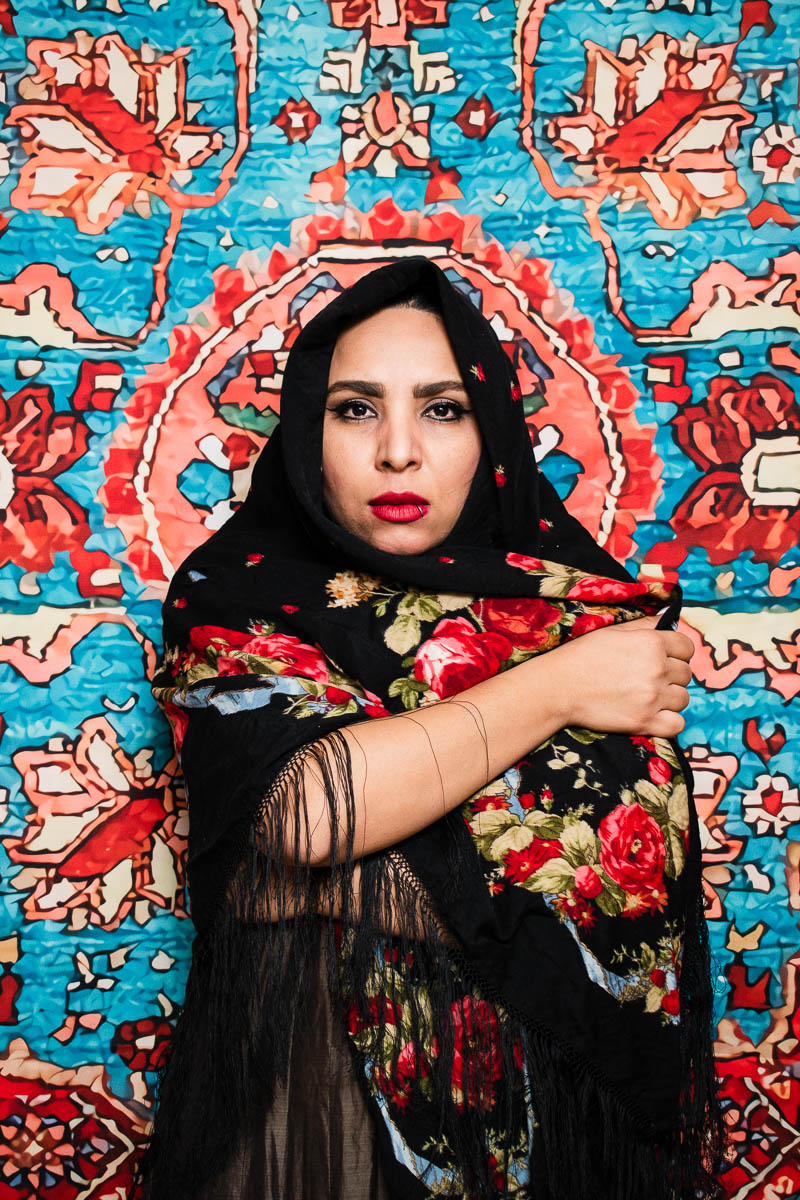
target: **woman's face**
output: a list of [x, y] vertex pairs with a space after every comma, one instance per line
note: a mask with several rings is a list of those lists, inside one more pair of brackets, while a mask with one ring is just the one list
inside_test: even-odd
[[443, 541], [454, 527], [466, 499], [482, 451], [479, 428], [441, 318], [429, 312], [400, 306], [385, 309], [354, 324], [337, 338], [330, 366], [322, 445], [323, 497], [331, 515], [341, 526], [377, 548], [391, 553], [419, 554]]

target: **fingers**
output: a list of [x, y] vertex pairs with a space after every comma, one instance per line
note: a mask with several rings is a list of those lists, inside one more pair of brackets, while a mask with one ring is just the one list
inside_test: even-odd
[[620, 623], [611, 627], [615, 629], [628, 629], [655, 628], [659, 618], [657, 614], [651, 614]]
[[659, 631], [660, 635], [664, 638], [664, 647], [668, 656], [678, 659], [684, 660], [688, 662], [694, 652], [694, 644], [690, 638], [683, 634], [676, 631]]
[[692, 667], [684, 659], [669, 658], [667, 662], [667, 674], [668, 682], [681, 685], [685, 687], [692, 681], [693, 677]]
[[689, 693], [686, 687], [674, 683], [670, 683], [665, 690], [664, 707], [677, 712], [687, 707], [690, 701]]
[[645, 616], [608, 627], [615, 630], [633, 630], [654, 629], [658, 634], [659, 638], [663, 639], [662, 644], [667, 654], [672, 657], [689, 661], [694, 651], [694, 644], [690, 638], [678, 631], [666, 630], [655, 630], [656, 625], [659, 618], [657, 613]]
[[657, 736], [671, 738], [676, 737], [685, 729], [685, 721], [679, 712], [664, 709], [660, 711], [648, 731], [648, 736]]
[[688, 662], [694, 653], [694, 644], [689, 637], [677, 631], [665, 630], [656, 630], [655, 626], [658, 619], [658, 615], [649, 615], [605, 628], [613, 630], [641, 630], [653, 629], [661, 640], [661, 644], [668, 657]]

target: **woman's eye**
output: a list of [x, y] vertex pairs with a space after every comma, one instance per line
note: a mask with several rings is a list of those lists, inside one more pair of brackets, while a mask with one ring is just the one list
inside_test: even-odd
[[439, 421], [453, 421], [458, 420], [468, 411], [463, 405], [456, 401], [452, 400], [443, 400], [435, 402], [425, 411]]
[[374, 414], [372, 408], [363, 400], [352, 399], [343, 401], [336, 405], [333, 409], [337, 416], [347, 419], [354, 420], [362, 420], [369, 417]]

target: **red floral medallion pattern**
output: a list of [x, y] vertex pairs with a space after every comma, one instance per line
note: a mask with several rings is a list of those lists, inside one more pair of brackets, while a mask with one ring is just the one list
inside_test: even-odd
[[142, 1117], [110, 1092], [107, 1075], [100, 1064], [68, 1069], [37, 1059], [22, 1039], [13, 1039], [0, 1057], [0, 1200], [16, 1200], [20, 1197], [60, 1200], [101, 1200], [130, 1194], [134, 1156], [143, 1143], [147, 1126]]
[[800, 541], [800, 406], [792, 388], [777, 376], [761, 372], [744, 382], [727, 375], [712, 380], [705, 399], [682, 405], [671, 423], [676, 437], [685, 454], [703, 474], [678, 503], [670, 520], [682, 546], [703, 546], [712, 565], [729, 562], [744, 553], [751, 553], [754, 560], [774, 564]]
[[[128, 405], [125, 422], [117, 429], [106, 463], [106, 482], [100, 492], [110, 519], [125, 535], [128, 559], [141, 579], [163, 589], [175, 566], [233, 510], [246, 493], [252, 461], [279, 414], [281, 368], [300, 323], [309, 320], [336, 292], [393, 255], [353, 256], [354, 245], [381, 248], [387, 238], [401, 239], [481, 291], [499, 326], [525, 395], [545, 398], [528, 421], [534, 444], [540, 428], [559, 428], [559, 449], [581, 463], [592, 463], [592, 474], [579, 474], [569, 500], [570, 510], [620, 559], [629, 554], [638, 514], [650, 513], [656, 498], [659, 462], [652, 445], [652, 430], [643, 429], [634, 415], [637, 393], [620, 364], [596, 348], [590, 321], [574, 312], [571, 299], [550, 281], [551, 264], [531, 257], [515, 262], [499, 242], [485, 239], [474, 221], [446, 212], [430, 215], [403, 211], [388, 197], [366, 213], [351, 213], [347, 220], [316, 215], [294, 224], [292, 249], [275, 248], [266, 262], [240, 269], [220, 268], [214, 276], [214, 290], [194, 323], [177, 326], [171, 335], [169, 361], [148, 371]], [[192, 464], [223, 466], [231, 485], [203, 509], [181, 490], [180, 480]], [[544, 363], [545, 383], [531, 364]], [[494, 468], [500, 480], [505, 478], [501, 463]], [[538, 314], [532, 321], [526, 305]]]
[[66, 552], [77, 573], [79, 590], [85, 595], [120, 596], [119, 570], [105, 552], [88, 550], [85, 544], [91, 533], [86, 512], [58, 479], [81, 459], [88, 447], [89, 431], [82, 414], [54, 411], [51, 388], [28, 384], [6, 399], [0, 393], [0, 566], [13, 563], [35, 572], [46, 572], [53, 567], [57, 552]]

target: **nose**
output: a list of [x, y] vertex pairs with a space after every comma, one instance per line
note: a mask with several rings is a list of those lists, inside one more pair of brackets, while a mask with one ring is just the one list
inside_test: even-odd
[[421, 451], [414, 416], [409, 412], [389, 410], [382, 421], [377, 444], [376, 463], [379, 469], [401, 471], [419, 466], [421, 461]]

